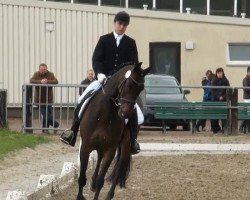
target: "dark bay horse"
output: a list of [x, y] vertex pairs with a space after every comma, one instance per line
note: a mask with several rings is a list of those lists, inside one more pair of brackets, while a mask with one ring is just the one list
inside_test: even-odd
[[108, 200], [113, 198], [116, 185], [121, 187], [125, 187], [126, 180], [130, 171], [131, 154], [130, 153], [130, 135], [129, 130], [125, 123], [125, 119], [130, 118], [133, 112], [134, 106], [137, 98], [144, 87], [144, 76], [149, 72], [150, 68], [143, 70], [141, 67], [141, 63], [125, 66], [113, 75], [108, 81], [101, 91], [98, 92], [88, 105], [81, 120], [80, 127], [80, 133], [82, 140], [82, 144], [80, 148], [80, 175], [78, 181], [79, 187], [79, 191], [77, 196], [77, 200], [81, 200], [85, 199], [82, 194], [83, 188], [86, 184], [86, 172], [89, 156], [92, 151], [96, 149], [98, 157], [96, 167], [92, 179], [91, 190], [95, 192], [94, 200], [97, 200], [100, 192], [104, 184], [104, 179], [107, 171], [116, 153], [116, 161], [110, 175], [109, 180], [112, 184], [106, 198]]

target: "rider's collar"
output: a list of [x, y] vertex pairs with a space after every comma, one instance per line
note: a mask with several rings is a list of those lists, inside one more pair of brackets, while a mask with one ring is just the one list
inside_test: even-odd
[[116, 40], [119, 36], [120, 41], [124, 35], [124, 32], [122, 35], [118, 35], [115, 31], [113, 33]]

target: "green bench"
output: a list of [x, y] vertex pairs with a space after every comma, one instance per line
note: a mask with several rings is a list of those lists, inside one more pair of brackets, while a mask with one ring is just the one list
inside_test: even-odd
[[[169, 120], [176, 120], [180, 119], [187, 120], [212, 119], [216, 119], [227, 120], [228, 118], [228, 108], [226, 102], [157, 102], [155, 103], [154, 112], [154, 118], [162, 120], [162, 125], [163, 131], [165, 134], [166, 130], [167, 122]], [[196, 131], [195, 130], [194, 127], [192, 127], [192, 132]], [[191, 125], [194, 126], [194, 123]]]
[[238, 110], [238, 120], [250, 120], [250, 103], [246, 103], [240, 102], [242, 103], [238, 103], [238, 108], [237, 106]]
[[[242, 126], [242, 130], [244, 133], [248, 133], [250, 130], [250, 103], [246, 103], [240, 102], [242, 103], [238, 103], [237, 106], [238, 112], [237, 116], [237, 120], [246, 120], [244, 124], [245, 124], [245, 125], [244, 129]], [[238, 126], [238, 122], [237, 125]], [[238, 127], [236, 128], [238, 129]]]

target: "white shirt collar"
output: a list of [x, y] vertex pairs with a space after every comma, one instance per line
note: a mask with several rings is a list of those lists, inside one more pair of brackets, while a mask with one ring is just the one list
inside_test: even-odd
[[120, 41], [124, 35], [124, 32], [122, 35], [118, 35], [115, 31], [113, 33], [116, 40], [119, 36]]

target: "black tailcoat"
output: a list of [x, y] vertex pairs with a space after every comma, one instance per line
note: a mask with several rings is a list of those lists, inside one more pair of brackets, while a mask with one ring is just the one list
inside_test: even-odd
[[124, 34], [124, 35], [121, 40], [119, 45], [117, 48], [115, 37], [113, 32], [108, 34], [101, 36], [95, 48], [92, 59], [93, 64], [93, 68], [95, 72], [95, 74], [102, 73], [108, 76], [113, 74], [114, 70], [122, 64], [125, 63], [131, 62], [138, 63], [138, 54], [136, 45], [135, 40]]

